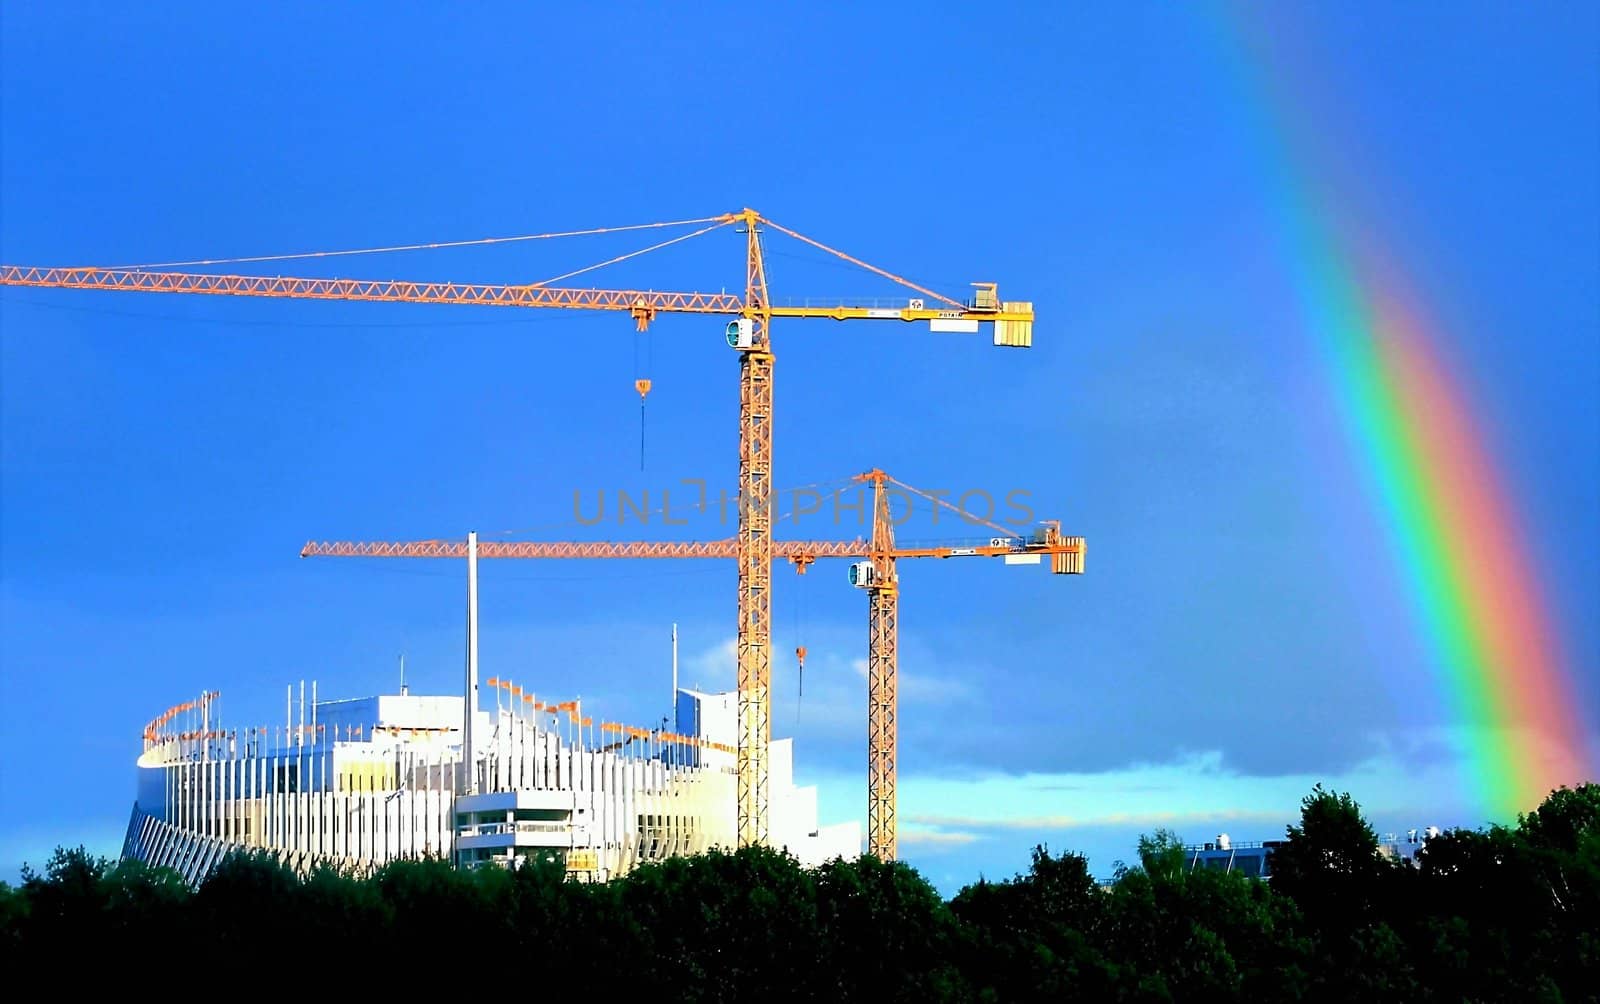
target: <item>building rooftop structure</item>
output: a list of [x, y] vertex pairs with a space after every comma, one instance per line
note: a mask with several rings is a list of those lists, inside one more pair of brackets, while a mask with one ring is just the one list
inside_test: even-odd
[[[735, 695], [676, 690], [676, 731], [634, 727], [585, 716], [578, 701], [545, 703], [506, 681], [489, 678], [496, 706], [482, 705], [471, 718], [473, 756], [465, 755], [466, 702], [462, 696], [394, 694], [302, 704], [297, 722], [292, 707], [284, 725], [255, 729], [219, 729], [214, 692], [170, 710], [146, 727], [136, 797], [123, 856], [172, 867], [196, 883], [230, 851], [255, 849], [301, 870], [324, 863], [359, 871], [401, 858], [444, 857], [465, 868], [553, 855], [581, 880], [606, 880], [648, 861], [735, 844]], [[820, 825], [815, 788], [794, 784], [792, 739], [771, 743], [771, 843], [810, 866], [860, 853], [860, 822]]]
[[[1271, 853], [1287, 841], [1281, 839], [1260, 841], [1233, 841], [1227, 833], [1219, 833], [1212, 841], [1187, 846], [1185, 862], [1189, 870], [1207, 868], [1239, 873], [1254, 878], [1271, 878]], [[1388, 833], [1381, 836], [1378, 845], [1379, 853], [1393, 860], [1415, 863], [1417, 854], [1431, 837], [1438, 835], [1439, 828], [1431, 826], [1424, 829], [1410, 829], [1404, 835]]]

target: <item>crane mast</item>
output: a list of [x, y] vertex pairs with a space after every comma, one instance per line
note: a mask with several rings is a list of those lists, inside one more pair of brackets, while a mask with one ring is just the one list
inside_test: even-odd
[[869, 608], [868, 693], [868, 852], [886, 861], [896, 857], [897, 707], [898, 587], [892, 514], [885, 484], [887, 477], [880, 469], [863, 476], [874, 483], [874, 520], [870, 555], [871, 573], [867, 589]]
[[773, 362], [769, 334], [771, 314], [757, 215], [748, 209], [743, 213], [747, 243], [746, 294], [742, 317], [751, 329], [735, 341], [750, 343], [741, 353], [740, 403], [736, 661], [737, 669], [737, 835], [740, 846], [767, 843], [769, 824], [769, 776], [771, 660], [771, 484], [773, 444]]

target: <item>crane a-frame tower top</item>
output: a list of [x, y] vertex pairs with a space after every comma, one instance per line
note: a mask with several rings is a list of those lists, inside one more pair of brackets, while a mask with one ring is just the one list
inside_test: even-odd
[[[596, 310], [627, 312], [642, 331], [662, 312], [733, 316], [726, 329], [727, 341], [740, 354], [738, 523], [735, 541], [737, 572], [736, 654], [738, 703], [737, 832], [741, 846], [768, 841], [768, 753], [770, 742], [773, 405], [771, 323], [774, 318], [927, 321], [933, 331], [977, 332], [982, 324], [992, 325], [995, 346], [1030, 347], [1034, 316], [1031, 302], [1001, 301], [995, 283], [977, 283], [971, 300], [961, 301], [938, 293], [816, 241], [747, 209], [700, 219], [554, 234], [329, 252], [206, 260], [116, 268], [0, 266], [0, 285], [333, 300], [354, 300]], [[170, 268], [300, 259], [473, 244], [698, 224], [702, 229], [602, 264], [608, 264], [726, 226], [741, 227], [746, 237], [744, 294], [672, 292], [554, 286], [557, 280], [523, 285], [313, 278], [174, 271]], [[770, 298], [760, 233], [767, 227], [919, 293], [902, 304], [827, 302], [778, 305]]]

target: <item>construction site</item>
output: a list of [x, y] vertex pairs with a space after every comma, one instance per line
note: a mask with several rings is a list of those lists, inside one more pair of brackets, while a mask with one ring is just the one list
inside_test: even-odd
[[[302, 871], [324, 864], [360, 872], [402, 858], [444, 857], [465, 868], [552, 853], [579, 879], [602, 881], [669, 856], [760, 844], [782, 849], [809, 865], [864, 852], [888, 861], [897, 858], [900, 561], [982, 557], [1070, 576], [1084, 572], [1085, 542], [1049, 519], [1024, 527], [1002, 525], [873, 468], [848, 479], [865, 496], [871, 532], [844, 540], [774, 540], [778, 498], [774, 474], [774, 322], [901, 323], [948, 335], [989, 335], [995, 348], [1026, 350], [1033, 341], [1033, 303], [1002, 299], [996, 282], [977, 282], [961, 298], [937, 292], [747, 210], [703, 218], [515, 237], [107, 268], [0, 265], [0, 285], [74, 290], [477, 306], [624, 314], [641, 334], [662, 314], [712, 315], [738, 369], [736, 529], [732, 536], [706, 540], [483, 540], [469, 527], [456, 538], [403, 541], [310, 541], [300, 557], [410, 559], [457, 562], [463, 571], [465, 619], [459, 693], [397, 693], [331, 700], [290, 687], [281, 725], [239, 728], [223, 724], [219, 694], [211, 690], [157, 714], [143, 729], [136, 798], [123, 847], [123, 856], [172, 867], [196, 885], [230, 852], [265, 852]], [[678, 687], [674, 633], [673, 721], [652, 728], [605, 719], [603, 710], [547, 693], [539, 680], [516, 680], [479, 660], [479, 564], [480, 560], [591, 560], [728, 559], [735, 563], [734, 625], [736, 688], [723, 694]], [[773, 579], [782, 569], [805, 576], [820, 559], [838, 559], [843, 576], [866, 600], [865, 820], [820, 821], [815, 788], [796, 785], [794, 740], [773, 737]], [[666, 229], [676, 236], [528, 285], [243, 275], [250, 263]], [[695, 238], [734, 232], [741, 236], [743, 292], [659, 291], [570, 285], [580, 275]], [[769, 289], [765, 240], [794, 240], [900, 291], [894, 299], [778, 298]], [[965, 536], [934, 541], [897, 542], [894, 498], [954, 514]], [[652, 380], [641, 375], [636, 387], [642, 419]]]

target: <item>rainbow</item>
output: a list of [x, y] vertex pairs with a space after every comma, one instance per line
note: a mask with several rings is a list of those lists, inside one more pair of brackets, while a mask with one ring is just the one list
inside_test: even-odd
[[1304, 121], [1287, 77], [1243, 10], [1222, 18], [1228, 62], [1242, 75], [1238, 96], [1259, 152], [1303, 324], [1329, 377], [1334, 404], [1383, 526], [1455, 730], [1465, 737], [1462, 768], [1468, 790], [1491, 818], [1505, 822], [1536, 806], [1551, 789], [1596, 777], [1571, 677], [1510, 497], [1475, 422], [1464, 386], [1453, 377], [1439, 348], [1448, 338], [1411, 293], [1398, 262], [1383, 254], [1370, 232], [1358, 242], [1337, 222], [1353, 215], [1313, 170], [1313, 137], [1297, 132]]

